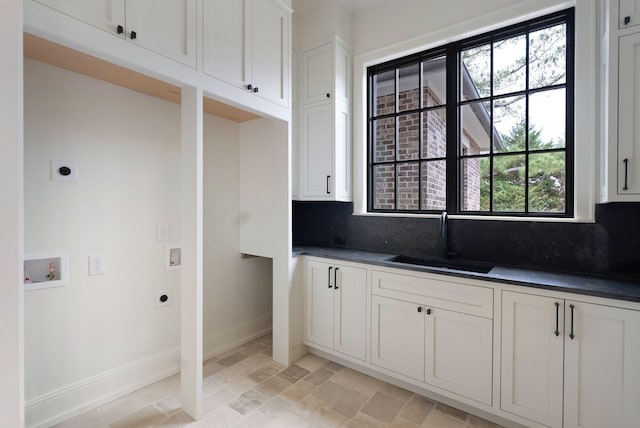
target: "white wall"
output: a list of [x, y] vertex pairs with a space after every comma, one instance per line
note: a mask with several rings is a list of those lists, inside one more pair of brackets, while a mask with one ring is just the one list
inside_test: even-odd
[[366, 102], [366, 67], [484, 32], [576, 5], [576, 53], [575, 108], [575, 141], [580, 144], [580, 150], [575, 151], [575, 218], [565, 221], [594, 221], [596, 127], [597, 119], [594, 107], [596, 102], [597, 35], [595, 22], [596, 0], [523, 0], [519, 1], [503, 0], [461, 0], [446, 2], [435, 0], [387, 0], [356, 11], [352, 14], [352, 26], [354, 61], [353, 73], [354, 103], [353, 107], [354, 115], [353, 129], [354, 169], [353, 179], [354, 211], [360, 213], [366, 212], [366, 149], [365, 136], [366, 122], [364, 106]]
[[[156, 242], [156, 223], [169, 223], [171, 243], [180, 243], [180, 131], [180, 106], [31, 60], [26, 60], [25, 77], [25, 230], [26, 252], [68, 250], [70, 255], [70, 284], [64, 287], [27, 292], [25, 297], [27, 423], [54, 422], [179, 369], [180, 271], [164, 271], [165, 243]], [[204, 355], [213, 355], [271, 330], [272, 269], [270, 259], [240, 258], [239, 214], [239, 124], [205, 114], [204, 127], [204, 267]], [[79, 181], [75, 183], [52, 182], [49, 178], [49, 160], [66, 160], [79, 162]], [[105, 256], [106, 273], [102, 276], [87, 276], [87, 255], [96, 254]], [[154, 306], [155, 290], [172, 289], [173, 305], [160, 308]]]
[[2, 244], [0, 251], [0, 426], [20, 428], [23, 424], [23, 408], [24, 404], [23, 387], [23, 343], [22, 336], [23, 298], [21, 286], [22, 278], [22, 256], [23, 232], [22, 207], [23, 203], [22, 180], [23, 163], [22, 144], [23, 113], [22, 94], [22, 1], [13, 0], [0, 2], [0, 64], [0, 128], [2, 132], [2, 143], [0, 143], [0, 195], [2, 195], [2, 206], [0, 210], [0, 235]]
[[527, 14], [563, 4], [572, 3], [565, 0], [522, 0], [518, 1], [508, 0], [459, 0], [453, 1], [431, 0], [395, 0], [376, 3], [369, 7], [357, 10], [352, 16], [353, 47], [355, 55], [403, 42], [453, 26], [464, 24], [458, 31], [457, 38], [462, 34], [460, 30], [471, 32], [475, 30], [473, 21], [478, 22], [482, 26], [499, 24], [503, 25], [504, 20], [515, 19], [521, 20]]
[[206, 358], [271, 330], [272, 320], [272, 259], [262, 258], [241, 258], [239, 227], [240, 218], [239, 197], [239, 124], [205, 114], [204, 127], [204, 295], [204, 354]]
[[[44, 409], [52, 393], [70, 386], [80, 388], [80, 382], [155, 356], [166, 359], [165, 373], [152, 373], [153, 377], [166, 375], [167, 370], [177, 370], [179, 335], [179, 272], [164, 270], [165, 243], [156, 242], [156, 223], [168, 223], [172, 242], [180, 242], [180, 213], [178, 203], [180, 192], [180, 115], [179, 106], [31, 60], [25, 60], [25, 252], [69, 251], [70, 281], [65, 287], [27, 292], [25, 296], [25, 380], [28, 422], [32, 423], [52, 414]], [[79, 162], [79, 181], [75, 183], [51, 182], [49, 176], [49, 160], [66, 160]], [[88, 276], [87, 257], [92, 254], [105, 256], [106, 273], [101, 276]], [[155, 290], [173, 289], [173, 305], [155, 308]], [[129, 380], [114, 387], [127, 387], [129, 383], [143, 380], [130, 373]], [[101, 393], [107, 395], [118, 392], [110, 389]]]
[[352, 43], [351, 20], [351, 12], [345, 7], [343, 3], [337, 0], [324, 0], [312, 2], [294, 2], [293, 27], [293, 44], [294, 48], [303, 48], [320, 40], [330, 36], [337, 35], [349, 45]]

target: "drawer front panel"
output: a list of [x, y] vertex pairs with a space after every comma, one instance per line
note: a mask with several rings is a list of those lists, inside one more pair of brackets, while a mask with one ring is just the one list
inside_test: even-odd
[[372, 294], [419, 303], [426, 305], [487, 318], [493, 318], [493, 289], [459, 283], [445, 278], [440, 279], [418, 277], [374, 270], [372, 274]]

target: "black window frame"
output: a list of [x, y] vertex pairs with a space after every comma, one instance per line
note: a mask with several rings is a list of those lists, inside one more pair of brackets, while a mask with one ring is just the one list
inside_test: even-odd
[[[416, 109], [399, 111], [397, 107], [394, 113], [375, 116], [376, 102], [373, 98], [374, 92], [374, 76], [413, 64], [421, 65], [425, 61], [446, 55], [446, 159], [446, 210], [449, 214], [472, 215], [488, 217], [509, 217], [574, 218], [575, 178], [574, 99], [575, 87], [575, 8], [564, 10], [434, 48], [368, 67], [367, 72], [367, 154], [367, 211], [374, 213], [411, 214], [434, 214], [443, 211], [419, 209], [415, 210], [397, 209], [398, 197], [397, 164], [418, 161], [419, 180], [418, 185], [418, 208], [422, 208], [422, 163], [428, 161], [421, 156], [423, 144], [423, 132], [420, 128], [418, 160], [399, 160], [396, 152], [394, 161], [384, 162], [373, 162], [374, 124], [377, 119], [392, 117], [397, 118], [403, 115], [425, 112], [439, 107], [423, 106], [422, 72], [419, 73], [420, 106]], [[525, 212], [493, 211], [493, 174], [491, 173], [490, 211], [471, 211], [462, 209], [462, 188], [464, 184], [460, 138], [461, 130], [460, 109], [470, 102], [492, 101], [496, 98], [504, 98], [518, 94], [525, 96], [528, 114], [529, 94], [561, 88], [565, 88], [565, 145], [564, 149], [529, 150], [529, 131], [525, 132], [526, 150], [495, 155], [492, 142], [489, 159], [492, 164], [494, 157], [517, 154], [525, 155], [525, 180], [528, 176], [529, 154], [565, 151], [565, 212], [529, 212], [529, 184], [525, 185]], [[565, 83], [529, 89], [529, 66], [525, 68], [526, 89], [494, 96], [492, 84], [490, 96], [464, 101], [460, 98], [461, 53], [467, 49], [526, 34], [528, 43], [530, 33], [560, 24], [566, 24], [566, 74]], [[374, 208], [374, 166], [385, 163], [394, 164], [395, 190], [395, 209]], [[526, 129], [529, 130], [529, 115], [525, 113]], [[527, 65], [529, 59], [527, 42]], [[491, 118], [491, 129], [493, 129], [493, 118]], [[493, 78], [493, 68], [489, 74]]]

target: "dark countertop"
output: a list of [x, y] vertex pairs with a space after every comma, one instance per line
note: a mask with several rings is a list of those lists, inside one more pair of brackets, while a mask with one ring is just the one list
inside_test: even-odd
[[473, 279], [484, 280], [586, 295], [630, 301], [640, 302], [640, 281], [584, 275], [562, 273], [516, 267], [496, 266], [487, 273], [481, 273], [400, 263], [386, 260], [397, 255], [370, 251], [341, 248], [293, 245], [293, 256], [306, 255], [388, 267], [409, 270], [434, 273]]

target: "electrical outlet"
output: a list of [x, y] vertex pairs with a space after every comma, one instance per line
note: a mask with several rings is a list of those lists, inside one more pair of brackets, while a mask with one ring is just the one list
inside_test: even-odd
[[158, 307], [166, 306], [171, 305], [172, 301], [172, 290], [168, 289], [169, 290], [157, 290], [155, 293], [155, 306]]

